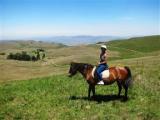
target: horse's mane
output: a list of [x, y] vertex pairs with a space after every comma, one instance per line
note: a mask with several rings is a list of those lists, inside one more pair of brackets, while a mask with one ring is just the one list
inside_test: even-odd
[[94, 67], [94, 65], [87, 63], [81, 63], [79, 64], [86, 65], [89, 67]]
[[94, 67], [94, 65], [87, 63], [79, 63], [75, 62], [73, 63], [81, 66], [87, 65], [89, 67]]

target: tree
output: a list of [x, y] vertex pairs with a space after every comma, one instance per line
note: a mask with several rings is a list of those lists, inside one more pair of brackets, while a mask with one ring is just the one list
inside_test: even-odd
[[7, 59], [13, 59], [13, 53], [9, 53], [9, 56], [8, 54]]
[[42, 58], [43, 60], [45, 57], [45, 53], [43, 53]]
[[37, 60], [40, 60], [40, 54], [38, 50], [37, 53]]

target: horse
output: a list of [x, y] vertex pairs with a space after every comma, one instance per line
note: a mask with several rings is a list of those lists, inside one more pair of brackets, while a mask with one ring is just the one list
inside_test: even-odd
[[[114, 83], [115, 82], [117, 82], [118, 88], [118, 96], [119, 98], [121, 93], [122, 87], [125, 89], [125, 94], [124, 98], [127, 100], [128, 99], [127, 92], [128, 94], [128, 89], [132, 82], [132, 77], [130, 68], [126, 66], [125, 67], [121, 67], [115, 66], [117, 67], [110, 67], [109, 70], [109, 77], [107, 79], [103, 79], [104, 85], [110, 85]], [[69, 77], [75, 76], [74, 75], [78, 72], [82, 74], [82, 75], [85, 79], [89, 85], [88, 90], [88, 99], [92, 98], [91, 97], [90, 95], [92, 90], [93, 97], [92, 95], [93, 99], [95, 95], [95, 87], [99, 81], [96, 77], [93, 76], [93, 71], [95, 68], [95, 66], [87, 63], [81, 63], [71, 62], [69, 72]]]

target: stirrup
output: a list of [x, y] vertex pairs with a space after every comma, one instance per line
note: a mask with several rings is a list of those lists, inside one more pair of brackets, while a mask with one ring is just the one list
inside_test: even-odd
[[104, 84], [103, 80], [100, 81], [96, 84], [100, 85], [104, 85]]

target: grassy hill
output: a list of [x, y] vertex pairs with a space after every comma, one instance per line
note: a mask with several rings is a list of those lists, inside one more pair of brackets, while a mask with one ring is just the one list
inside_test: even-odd
[[[66, 76], [69, 68], [70, 61], [85, 62], [97, 64], [99, 52], [99, 44], [88, 45], [84, 46], [62, 46], [50, 47], [46, 47], [47, 57], [44, 61], [32, 62], [6, 60], [4, 55], [0, 55], [0, 119], [71, 119], [88, 120], [106, 119], [113, 120], [117, 119], [122, 120], [160, 120], [160, 110], [158, 109], [160, 104], [159, 96], [160, 96], [159, 90], [160, 80], [160, 47], [158, 47], [160, 42], [160, 36], [150, 36], [146, 37], [141, 37], [124, 40], [112, 41], [105, 43], [109, 48], [109, 66], [129, 66], [131, 69], [134, 81], [134, 85], [129, 91], [129, 100], [125, 102], [123, 100], [123, 95], [120, 99], [116, 97], [118, 90], [116, 83], [110, 86], [97, 86], [96, 89], [97, 95], [95, 100], [91, 101], [87, 101], [87, 93], [88, 85], [79, 74], [71, 79]], [[13, 50], [17, 51], [23, 49], [30, 50], [36, 48], [35, 46], [29, 47], [24, 43], [24, 47], [18, 48], [14, 46], [2, 50], [7, 53]], [[19, 43], [15, 45], [19, 47]]]
[[140, 37], [132, 38], [124, 40], [120, 40], [112, 41], [108, 42], [108, 44], [112, 49], [112, 47], [116, 47], [126, 49], [135, 51], [140, 52], [144, 52], [142, 53], [148, 52], [159, 51], [160, 49], [159, 44], [160, 46], [160, 35], [155, 35], [157, 36], [150, 36]]
[[0, 52], [4, 52], [8, 53], [9, 52], [13, 52], [18, 50], [20, 51], [25, 50], [29, 51], [27, 50], [32, 50], [38, 48], [42, 48], [47, 50], [50, 49], [55, 49], [60, 48], [66, 45], [61, 44], [51, 43], [44, 42], [42, 41], [26, 40], [27, 41], [23, 40], [21, 41], [19, 40], [20, 41], [12, 40], [10, 41], [0, 41]]
[[112, 41], [105, 43], [109, 46], [109, 50], [114, 51], [119, 51], [120, 54], [118, 59], [130, 58], [139, 57], [154, 55], [159, 55], [160, 49], [160, 35], [156, 35], [158, 36], [149, 36], [133, 38], [128, 39], [124, 40], [118, 40]]
[[[4, 81], [28, 79], [33, 78], [46, 76], [51, 75], [59, 74], [63, 74], [67, 72], [68, 66], [71, 61], [83, 62], [87, 62], [93, 64], [97, 64], [99, 58], [99, 54], [100, 50], [99, 49], [100, 45], [98, 44], [87, 45], [75, 46], [66, 46], [59, 44], [51, 44], [43, 42], [29, 41], [7, 41], [9, 42], [0, 43], [0, 47], [1, 51], [6, 53], [6, 55], [0, 55], [0, 68], [3, 72], [0, 72], [0, 82]], [[120, 63], [116, 64], [111, 64], [115, 62], [112, 62], [112, 61], [125, 59], [142, 57], [151, 56], [159, 56], [160, 54], [160, 50], [159, 46], [160, 40], [160, 36], [146, 36], [148, 37], [130, 38], [132, 39], [111, 41], [103, 44], [107, 44], [109, 53], [109, 60], [108, 58], [109, 65], [117, 65]], [[11, 52], [29, 51], [35, 50], [37, 48], [42, 48], [47, 51], [46, 52], [46, 59], [42, 61], [34, 62], [17, 61], [13, 60], [6, 60], [6, 56]]]

